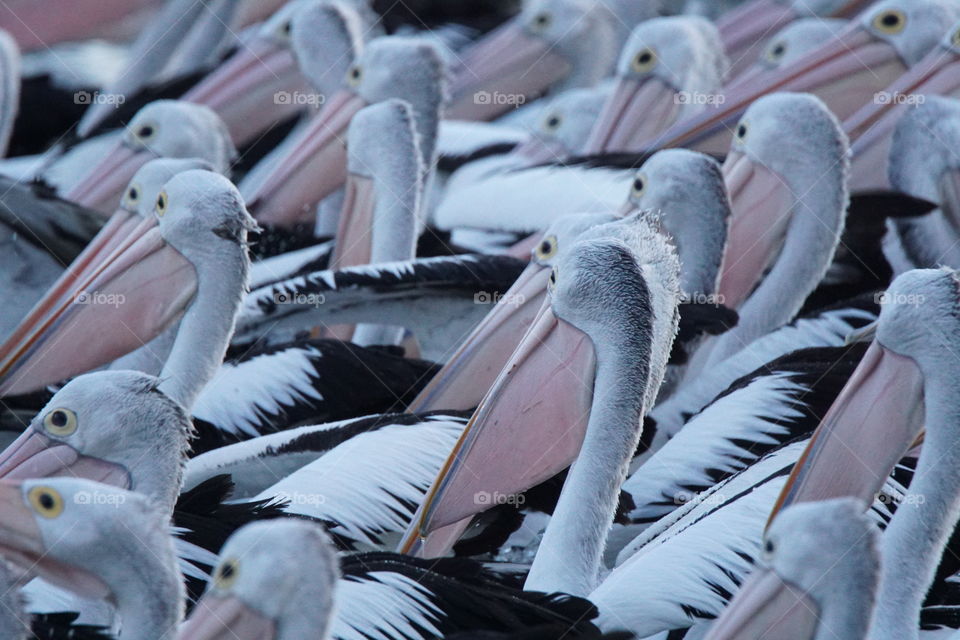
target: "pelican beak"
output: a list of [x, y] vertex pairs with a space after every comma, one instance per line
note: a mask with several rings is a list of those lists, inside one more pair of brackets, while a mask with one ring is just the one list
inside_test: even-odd
[[774, 571], [767, 569], [758, 569], [751, 574], [726, 608], [714, 623], [705, 640], [757, 640], [777, 638], [789, 638], [793, 640], [813, 640], [819, 625], [819, 606], [801, 590], [780, 578]]
[[236, 53], [183, 96], [183, 100], [208, 106], [218, 114], [226, 125], [236, 145], [242, 145], [275, 123], [304, 108], [292, 98], [292, 92], [303, 89], [307, 86], [291, 49], [268, 38], [258, 38], [239, 49]]
[[586, 155], [614, 152], [641, 151], [644, 143], [660, 134], [675, 122], [681, 107], [680, 97], [674, 88], [656, 76], [650, 76], [644, 79], [628, 78], [620, 79], [612, 94], [607, 100], [587, 143], [585, 151]]
[[752, 0], [724, 13], [717, 20], [717, 27], [726, 52], [733, 64], [734, 74], [757, 59], [766, 41], [781, 29], [796, 18], [797, 14], [789, 4], [772, 0]]
[[13, 480], [59, 476], [80, 477], [125, 489], [130, 489], [130, 476], [128, 471], [121, 466], [98, 458], [81, 455], [72, 447], [46, 436], [30, 427], [0, 454], [0, 479]]
[[73, 289], [76, 284], [84, 282], [105, 266], [116, 251], [133, 237], [137, 237], [142, 228], [156, 225], [155, 219], [144, 220], [120, 208], [81, 253], [65, 270], [25, 317], [0, 347], [0, 362], [4, 361], [17, 346], [58, 307], [74, 295]]
[[25, 393], [101, 366], [144, 345], [176, 322], [192, 301], [197, 288], [196, 272], [191, 262], [166, 242], [155, 222], [144, 219], [95, 271], [82, 281], [75, 281], [67, 294], [52, 296], [33, 309], [29, 317], [36, 322], [17, 328], [15, 335], [20, 338], [0, 349], [0, 396]]
[[[97, 0], [78, 3], [72, 0], [13, 0], [0, 4], [0, 27], [14, 37], [21, 50], [25, 52], [41, 49], [48, 49], [57, 43], [83, 40], [104, 35], [106, 25], [113, 25], [128, 15], [149, 6], [149, 0]], [[72, 19], [63, 19], [70, 14]]]
[[582, 446], [592, 405], [596, 358], [593, 342], [586, 334], [554, 315], [549, 300], [545, 300], [538, 316], [505, 366], [470, 421], [433, 484], [401, 544], [403, 553], [418, 552], [429, 544], [430, 533], [482, 512], [554, 476], [572, 463]]
[[[21, 569], [29, 576], [38, 576], [52, 583], [91, 599], [109, 598], [110, 591], [106, 584], [89, 572], [56, 560], [49, 552], [36, 521], [36, 513], [27, 505], [23, 487], [18, 483], [2, 481], [0, 485], [0, 555]], [[67, 508], [78, 506], [71, 503]]]
[[893, 131], [905, 110], [923, 102], [922, 96], [934, 95], [953, 96], [960, 88], [960, 54], [951, 49], [946, 51], [941, 47], [937, 47], [893, 84], [882, 91], [844, 122], [844, 127], [852, 143], [851, 190], [855, 192], [890, 189], [888, 174], [888, 166], [892, 145]]
[[376, 202], [374, 184], [371, 178], [352, 173], [347, 178], [345, 196], [336, 237], [336, 244], [330, 260], [330, 269], [340, 269], [348, 267], [369, 264], [372, 258], [373, 240], [372, 234]]
[[518, 23], [511, 22], [495, 30], [465, 51], [451, 86], [452, 99], [446, 113], [447, 119], [478, 120], [489, 120], [542, 95], [556, 82], [570, 73], [571, 65], [564, 57], [554, 50], [546, 40], [534, 36]]
[[[544, 139], [538, 136], [534, 136], [517, 146], [512, 153], [522, 158], [524, 162], [522, 166], [533, 166], [561, 161], [570, 157], [570, 152], [558, 141]], [[518, 257], [525, 258], [529, 254]]]
[[92, 209], [106, 213], [114, 210], [130, 180], [142, 166], [158, 156], [145, 148], [135, 149], [119, 140], [101, 161], [97, 164], [75, 185], [65, 194], [64, 198]]
[[819, 425], [787, 481], [771, 514], [771, 521], [782, 508], [798, 502], [816, 501], [845, 496], [857, 497], [870, 505], [892, 469], [914, 443], [922, 425], [924, 415], [923, 376], [913, 359], [892, 352], [874, 340], [857, 368]]
[[736, 309], [746, 300], [782, 246], [789, 226], [793, 198], [784, 180], [771, 170], [759, 164], [742, 152], [731, 152], [724, 163], [723, 171], [732, 206], [733, 213], [722, 263], [718, 292], [719, 298], [729, 308]]
[[531, 262], [508, 291], [476, 327], [442, 368], [409, 406], [408, 413], [419, 413], [436, 410], [466, 410], [477, 407], [494, 382], [538, 314], [545, 298], [550, 269]]
[[198, 603], [193, 614], [180, 630], [179, 640], [274, 640], [276, 636], [275, 622], [248, 606], [235, 595], [224, 596], [207, 594]]
[[721, 154], [728, 148], [732, 132], [741, 116], [755, 100], [770, 93], [787, 91], [813, 93], [822, 99], [840, 120], [844, 120], [903, 74], [907, 68], [896, 49], [858, 24], [854, 24], [833, 39], [789, 65], [728, 85], [721, 100], [697, 115], [677, 123], [652, 142], [652, 148], [685, 147], [706, 153]]
[[353, 116], [368, 104], [353, 91], [343, 90], [334, 96], [313, 120], [290, 151], [269, 174], [255, 191], [246, 198], [250, 210], [261, 223], [279, 226], [291, 226], [314, 221], [314, 206], [343, 185], [346, 179], [347, 154], [346, 147], [346, 131]]

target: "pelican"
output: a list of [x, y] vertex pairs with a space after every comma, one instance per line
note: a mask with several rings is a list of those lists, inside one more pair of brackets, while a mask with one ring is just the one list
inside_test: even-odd
[[416, 118], [416, 127], [421, 136], [421, 150], [425, 168], [433, 165], [436, 135], [444, 96], [443, 60], [433, 46], [417, 39], [397, 37], [385, 37], [372, 41], [347, 72], [341, 89], [326, 102], [323, 109], [298, 136], [269, 172], [247, 188], [242, 188], [247, 204], [258, 221], [268, 224], [289, 226], [298, 222], [314, 222], [314, 205], [343, 185], [346, 178], [346, 153], [342, 141], [351, 118], [363, 107], [392, 98], [400, 98], [410, 103]]
[[120, 640], [156, 638], [175, 634], [184, 612], [184, 591], [166, 513], [145, 496], [88, 480], [73, 478], [44, 478], [0, 485], [0, 511], [4, 512], [0, 541], [5, 557], [27, 574], [42, 577], [79, 595], [113, 601], [121, 628], [116, 637]]
[[[581, 0], [537, 0], [526, 4], [520, 14], [466, 49], [454, 70], [455, 77], [451, 85], [452, 100], [446, 118], [471, 120], [489, 120], [527, 103], [547, 92], [594, 85], [609, 72], [619, 51], [615, 33], [625, 24], [602, 2], [589, 2]], [[631, 3], [638, 8], [647, 2]]]
[[700, 111], [711, 99], [717, 97], [729, 65], [715, 26], [706, 19], [690, 16], [658, 18], [646, 21], [635, 28], [621, 53], [617, 67], [617, 84], [608, 100], [584, 150], [584, 155], [616, 151], [639, 151], [641, 144], [656, 136], [673, 124]]
[[756, 62], [737, 77], [737, 81], [745, 81], [792, 64], [810, 52], [822, 46], [838, 36], [849, 25], [849, 21], [838, 18], [834, 19], [814, 17], [797, 19], [791, 22], [771, 37]]
[[[655, 217], [663, 230], [671, 236], [682, 262], [681, 288], [688, 300], [706, 301], [715, 291], [729, 220], [729, 206], [719, 165], [707, 156], [684, 150], [666, 150], [653, 155], [636, 174], [626, 202], [620, 205], [621, 213], [638, 211], [650, 213], [636, 217], [631, 223], [644, 224], [643, 217]], [[558, 257], [573, 245], [580, 235], [616, 219], [616, 214], [571, 214], [558, 219], [537, 236], [540, 240], [531, 253], [532, 263], [494, 309], [463, 343], [411, 405], [410, 411], [474, 408], [491, 385], [536, 314], [546, 292], [546, 276]]]
[[960, 168], [951, 150], [952, 142], [960, 137], [960, 102], [951, 99], [929, 96], [923, 104], [905, 111], [893, 134], [893, 144], [890, 151], [890, 185], [898, 191], [939, 203], [939, 210], [928, 216], [915, 219], [901, 219], [890, 221], [895, 244], [887, 249], [894, 263], [901, 271], [913, 268], [930, 268], [940, 265], [960, 267], [960, 251], [956, 245], [958, 234], [956, 216], [960, 214], [960, 192], [956, 187]]
[[809, 92], [819, 96], [842, 122], [916, 64], [936, 46], [943, 33], [943, 24], [952, 24], [958, 17], [958, 7], [948, 0], [919, 0], [911, 3], [883, 0], [870, 6], [838, 36], [793, 63], [770, 73], [742, 81], [734, 80], [724, 88], [722, 101], [708, 107], [702, 113], [678, 123], [648, 143], [647, 147], [684, 146], [710, 153], [724, 152], [737, 122], [750, 104], [763, 95], [781, 91]]
[[936, 96], [958, 97], [960, 86], [955, 80], [960, 54], [960, 23], [954, 23], [938, 44], [929, 54], [895, 82], [876, 95], [874, 99], [844, 121], [844, 127], [853, 141], [852, 150], [854, 155], [852, 165], [851, 188], [858, 191], [889, 190], [890, 158], [902, 149], [891, 144], [894, 129], [898, 121], [926, 99]]
[[[349, 63], [362, 47], [365, 26], [353, 3], [325, 3], [308, 0], [299, 0], [287, 4], [262, 24], [252, 38], [226, 61], [184, 95], [183, 100], [205, 105], [214, 110], [224, 121], [237, 146], [245, 146], [266, 130], [320, 102], [319, 96], [331, 96]], [[323, 74], [328, 72], [331, 79], [336, 75], [336, 82], [324, 79]]]
[[812, 17], [821, 19], [833, 17], [840, 18], [851, 18], [871, 4], [868, 0], [750, 0], [718, 17], [717, 22], [726, 50], [734, 62], [733, 74], [737, 75], [756, 60], [769, 36], [797, 18]]
[[249, 525], [236, 533], [227, 543], [213, 582], [179, 636], [183, 640], [238, 639], [292, 640], [307, 637], [346, 639], [364, 637], [379, 639], [396, 638], [456, 637], [457, 633], [473, 634], [539, 631], [543, 633], [583, 634], [598, 633], [588, 620], [595, 615], [587, 603], [574, 598], [527, 593], [507, 588], [482, 569], [463, 566], [453, 572], [441, 562], [429, 568], [406, 557], [387, 554], [364, 554], [337, 558], [325, 533], [315, 524], [293, 521], [275, 521]]
[[[897, 509], [885, 530], [881, 542], [882, 567], [875, 606], [870, 621], [871, 637], [917, 638], [922, 602], [935, 577], [938, 562], [960, 514], [956, 477], [943, 471], [951, 469], [953, 453], [950, 444], [956, 437], [950, 388], [954, 363], [948, 349], [959, 328], [954, 310], [958, 294], [958, 275], [948, 268], [909, 271], [897, 278], [886, 292], [891, 302], [882, 308], [879, 322], [862, 336], [873, 338], [865, 357], [811, 439], [785, 486], [773, 512], [800, 503], [844, 496], [872, 502], [884, 479], [914, 443], [922, 424], [926, 429], [909, 493], [924, 496], [923, 503], [909, 509]], [[715, 638], [742, 636], [729, 634], [744, 626], [743, 609], [755, 608], [776, 586], [772, 584], [758, 585], [763, 577], [750, 578], [739, 606], [731, 610]], [[770, 603], [771, 610], [785, 612], [796, 603], [792, 600]], [[922, 296], [922, 304], [911, 304], [906, 296]], [[808, 637], [815, 637], [816, 628], [807, 621]], [[858, 451], [857, 462], [850, 465], [850, 451]]]
[[157, 101], [141, 109], [126, 128], [120, 139], [115, 142], [102, 158], [91, 167], [74, 183], [62, 186], [61, 190], [65, 198], [105, 213], [111, 212], [120, 198], [129, 181], [140, 167], [149, 160], [157, 157], [180, 158], [200, 158], [208, 161], [221, 173], [227, 173], [236, 156], [236, 151], [221, 120], [209, 108], [178, 101]]

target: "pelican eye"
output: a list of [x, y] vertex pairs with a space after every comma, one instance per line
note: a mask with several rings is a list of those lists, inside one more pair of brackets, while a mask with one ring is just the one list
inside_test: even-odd
[[747, 124], [743, 122], [738, 125], [736, 132], [736, 139], [740, 142], [744, 142], [749, 130]]
[[773, 62], [777, 62], [781, 60], [785, 54], [787, 49], [786, 43], [781, 41], [774, 44], [767, 50], [766, 58]]
[[644, 175], [640, 174], [641, 175], [637, 175], [633, 183], [631, 191], [631, 198], [638, 199], [642, 197], [645, 191], [646, 187], [646, 179]]
[[955, 47], [960, 47], [960, 30], [956, 30], [958, 31], [954, 32], [951, 38], [952, 45]]
[[544, 121], [543, 127], [546, 132], [550, 133], [554, 132], [559, 129], [563, 121], [562, 115], [555, 113], [548, 116]]
[[217, 568], [214, 576], [214, 580], [216, 587], [222, 590], [227, 590], [231, 588], [237, 579], [239, 572], [239, 564], [237, 560], [233, 559], [226, 559]]
[[907, 20], [906, 15], [900, 10], [891, 9], [881, 12], [875, 16], [872, 22], [873, 27], [878, 31], [885, 34], [896, 34], [902, 32], [906, 26]]
[[352, 87], [357, 87], [360, 83], [363, 77], [363, 72], [362, 68], [358, 65], [354, 65], [347, 71], [347, 83]]
[[38, 486], [29, 490], [27, 495], [29, 503], [34, 510], [41, 516], [45, 518], [56, 518], [64, 511], [64, 502], [62, 496], [53, 488], [45, 486]]
[[277, 32], [278, 36], [282, 39], [289, 39], [291, 35], [292, 31], [292, 20], [287, 20], [278, 28]]
[[534, 255], [537, 260], [545, 261], [550, 259], [556, 255], [558, 248], [558, 243], [556, 235], [550, 235], [542, 240], [537, 246], [534, 251]]
[[165, 191], [161, 191], [157, 199], [156, 203], [155, 210], [158, 216], [161, 217], [165, 214], [168, 208], [168, 197]]
[[135, 139], [141, 142], [148, 142], [157, 136], [157, 127], [152, 124], [143, 124], [136, 128], [134, 135]]
[[638, 73], [644, 73], [649, 71], [656, 65], [657, 59], [656, 53], [651, 48], [644, 48], [633, 57], [631, 64], [632, 69]]
[[767, 539], [764, 541], [763, 554], [764, 558], [768, 560], [772, 557], [776, 549], [775, 543], [771, 539]]
[[75, 432], [77, 428], [77, 415], [72, 411], [65, 408], [58, 408], [47, 413], [43, 419], [44, 429], [53, 435], [60, 436], [68, 436]]
[[534, 17], [532, 23], [533, 28], [537, 31], [543, 31], [551, 25], [552, 21], [552, 15], [548, 12], [541, 12]]

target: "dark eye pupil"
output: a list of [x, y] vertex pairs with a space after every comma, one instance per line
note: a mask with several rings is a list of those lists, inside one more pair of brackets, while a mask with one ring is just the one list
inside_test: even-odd
[[743, 125], [739, 125], [737, 133], [738, 137], [743, 138], [746, 134], [746, 127]]
[[360, 71], [357, 67], [351, 70], [351, 75], [354, 79], [358, 79], [360, 76]]
[[784, 54], [785, 48], [782, 44], [775, 47], [774, 46], [773, 53], [774, 55], [779, 57], [780, 56]]
[[774, 549], [774, 545], [773, 542], [768, 540], [765, 544], [765, 551], [768, 553], [773, 553]]
[[286, 22], [283, 26], [283, 29], [282, 29], [285, 34], [289, 34], [291, 32], [292, 26], [290, 22]]
[[651, 54], [648, 52], [642, 52], [638, 58], [639, 63], [644, 65], [649, 63], [652, 58]]
[[900, 21], [899, 15], [891, 13], [886, 15], [882, 19], [882, 24], [887, 27], [894, 27], [898, 25]]
[[137, 199], [138, 197], [138, 192], [136, 189], [132, 189], [129, 191], [129, 195], [130, 199]]
[[639, 178], [637, 178], [634, 183], [634, 190], [638, 192], [643, 190], [645, 185], [643, 180]]
[[224, 579], [228, 579], [232, 577], [234, 573], [233, 565], [229, 564], [223, 566], [221, 571], [221, 575]]
[[555, 127], [559, 126], [560, 121], [558, 117], [551, 117], [548, 121], [548, 126], [552, 128], [557, 128]]
[[541, 243], [540, 247], [540, 251], [542, 254], [546, 254], [550, 252], [551, 248], [551, 246], [549, 242], [545, 241]]
[[140, 129], [139, 135], [144, 138], [152, 136], [154, 131], [153, 127], [145, 126]]
[[53, 509], [55, 502], [52, 496], [49, 494], [43, 493], [40, 497], [39, 501], [41, 506], [45, 509]]
[[67, 417], [64, 411], [54, 411], [51, 417], [51, 423], [58, 427], [64, 427], [67, 423]]
[[539, 25], [545, 25], [549, 20], [549, 19], [545, 14], [537, 15], [536, 22]]

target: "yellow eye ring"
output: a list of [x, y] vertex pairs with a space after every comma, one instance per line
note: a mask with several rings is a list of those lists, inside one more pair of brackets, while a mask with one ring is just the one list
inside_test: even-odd
[[873, 28], [881, 33], [891, 35], [900, 33], [905, 29], [907, 22], [906, 14], [902, 11], [894, 9], [879, 12], [872, 21]]
[[558, 243], [556, 235], [550, 235], [542, 240], [534, 249], [534, 255], [537, 260], [545, 261], [551, 259], [556, 255], [558, 248]]
[[46, 431], [55, 436], [68, 436], [74, 433], [77, 429], [77, 415], [72, 411], [65, 408], [57, 408], [47, 413], [43, 418], [43, 424]]
[[161, 191], [158, 196], [156, 203], [155, 210], [158, 216], [161, 217], [165, 214], [168, 208], [168, 197], [165, 191]]
[[139, 184], [134, 184], [129, 186], [124, 195], [123, 201], [123, 205], [128, 208], [134, 208], [139, 204], [140, 196], [142, 190]]
[[552, 21], [552, 15], [548, 12], [541, 12], [534, 17], [531, 24], [535, 31], [543, 31], [551, 25]]
[[239, 562], [235, 559], [231, 558], [223, 561], [218, 565], [214, 575], [214, 582], [216, 587], [222, 590], [227, 590], [231, 588], [236, 581], [239, 573]]
[[358, 87], [363, 77], [363, 72], [362, 68], [358, 65], [354, 65], [347, 71], [347, 82], [349, 86], [354, 87]]
[[64, 502], [60, 493], [51, 487], [43, 486], [37, 486], [29, 490], [27, 497], [31, 506], [40, 516], [50, 519], [58, 517], [64, 511]]
[[636, 200], [642, 197], [645, 192], [647, 184], [647, 178], [642, 172], [636, 176], [631, 188], [631, 198]]
[[654, 50], [648, 47], [641, 50], [635, 54], [631, 62], [631, 67], [635, 73], [644, 73], [648, 72], [656, 66], [658, 58]]

